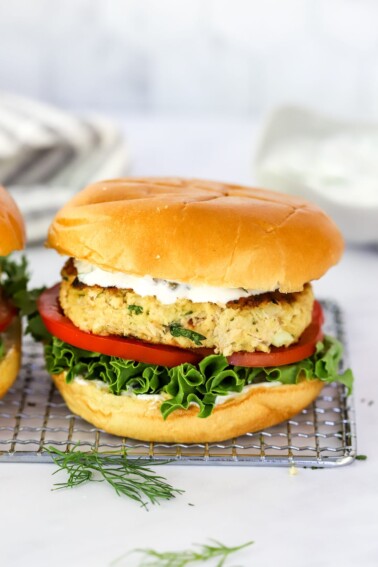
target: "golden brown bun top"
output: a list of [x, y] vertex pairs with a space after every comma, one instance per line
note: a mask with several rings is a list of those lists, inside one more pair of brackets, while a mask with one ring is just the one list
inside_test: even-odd
[[24, 248], [25, 244], [25, 229], [23, 220], [20, 212], [13, 198], [8, 194], [4, 188], [0, 186], [0, 255], [3, 256], [7, 255], [15, 250], [20, 250]]
[[89, 186], [78, 194], [58, 213], [50, 227], [47, 244], [62, 254], [88, 261], [104, 269], [192, 284], [251, 289], [268, 291], [278, 288], [283, 292], [301, 291], [304, 283], [320, 277], [340, 259], [343, 249], [343, 239], [334, 222], [316, 206], [296, 197], [271, 191], [207, 181], [170, 178], [127, 178], [100, 182]]

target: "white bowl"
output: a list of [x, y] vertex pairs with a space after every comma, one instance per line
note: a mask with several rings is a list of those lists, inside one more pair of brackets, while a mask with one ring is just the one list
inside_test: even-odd
[[339, 226], [348, 241], [358, 243], [378, 243], [378, 125], [369, 125], [343, 122], [327, 118], [307, 110], [293, 107], [283, 107], [276, 110], [270, 117], [262, 133], [255, 160], [255, 171], [258, 185], [301, 196], [316, 203], [328, 213]]

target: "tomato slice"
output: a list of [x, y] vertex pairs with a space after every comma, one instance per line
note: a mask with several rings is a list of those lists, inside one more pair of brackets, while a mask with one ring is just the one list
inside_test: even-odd
[[59, 303], [59, 293], [60, 283], [44, 291], [40, 296], [37, 302], [39, 312], [48, 331], [61, 340], [81, 349], [127, 359], [170, 367], [176, 366], [186, 362], [196, 364], [203, 358], [203, 354], [198, 354], [192, 351], [164, 345], [157, 345], [139, 340], [122, 337], [114, 335], [108, 336], [102, 336], [82, 331], [73, 324], [70, 319], [63, 315]]
[[[81, 349], [132, 360], [171, 367], [184, 363], [196, 364], [206, 356], [213, 353], [212, 349], [201, 348], [194, 350], [177, 348], [166, 345], [157, 345], [136, 339], [117, 336], [102, 336], [82, 331], [73, 324], [70, 319], [63, 314], [59, 304], [59, 293], [60, 283], [42, 293], [37, 302], [39, 312], [48, 331], [61, 340]], [[322, 310], [319, 303], [315, 301], [312, 322], [302, 335], [298, 343], [290, 347], [272, 348], [270, 353], [253, 352], [255, 353], [241, 352], [235, 353], [227, 358], [230, 364], [249, 367], [280, 366], [301, 360], [310, 356], [315, 352], [316, 344], [322, 337], [321, 327], [323, 320]]]
[[0, 333], [6, 330], [10, 324], [17, 313], [17, 308], [12, 305], [9, 301], [2, 299], [0, 294]]
[[313, 311], [312, 321], [302, 334], [298, 342], [291, 346], [287, 347], [272, 347], [270, 353], [256, 352], [237, 352], [228, 357], [228, 361], [232, 364], [237, 366], [254, 367], [269, 367], [285, 365], [300, 361], [313, 355], [316, 349], [316, 345], [318, 341], [322, 340], [323, 336], [321, 327], [324, 320], [322, 309], [320, 303], [315, 300]]

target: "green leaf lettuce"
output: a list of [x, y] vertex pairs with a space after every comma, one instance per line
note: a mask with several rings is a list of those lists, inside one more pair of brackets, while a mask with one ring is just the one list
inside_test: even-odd
[[[20, 261], [18, 262], [8, 256], [0, 256], [0, 285], [5, 298], [10, 299], [15, 306], [22, 312], [22, 308], [28, 301], [28, 297], [27, 286], [29, 278], [29, 275], [27, 271], [27, 262], [25, 257], [22, 257]], [[0, 336], [0, 360], [5, 356], [5, 344]]]
[[163, 394], [163, 401], [160, 408], [164, 419], [177, 409], [187, 409], [193, 402], [199, 406], [199, 417], [208, 417], [213, 411], [217, 397], [241, 392], [245, 386], [263, 382], [278, 382], [284, 384], [296, 384], [301, 381], [318, 379], [327, 383], [335, 381], [340, 382], [347, 387], [348, 393], [352, 390], [353, 376], [351, 369], [339, 374], [339, 367], [342, 355], [342, 344], [333, 337], [327, 336], [318, 343], [314, 355], [300, 362], [278, 367], [266, 368], [249, 368], [230, 365], [223, 355], [211, 355], [204, 358], [197, 366], [187, 363], [171, 368], [138, 362], [91, 352], [74, 347], [54, 337], [45, 347], [45, 354], [48, 371], [52, 374], [58, 374], [65, 371], [67, 383], [80, 376], [88, 380], [99, 380], [107, 385], [111, 393], [119, 395], [125, 392], [136, 394]]
[[15, 306], [19, 309], [21, 316], [25, 316], [28, 321], [26, 332], [31, 334], [35, 340], [50, 340], [51, 336], [47, 331], [37, 310], [36, 301], [41, 293], [46, 288], [38, 288], [31, 290], [27, 289], [29, 277], [27, 261], [25, 257], [21, 257], [20, 261], [15, 260], [9, 256], [0, 257], [0, 284], [4, 291], [6, 296], [10, 298]]

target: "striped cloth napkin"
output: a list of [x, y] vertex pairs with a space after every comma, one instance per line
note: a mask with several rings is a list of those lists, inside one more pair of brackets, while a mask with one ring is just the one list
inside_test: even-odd
[[95, 116], [83, 118], [48, 105], [11, 94], [0, 92], [0, 184], [6, 186], [17, 202], [26, 221], [29, 242], [38, 242], [45, 238], [47, 229], [55, 212], [77, 191], [89, 183], [97, 180], [121, 176], [127, 172], [129, 164], [129, 155], [120, 131], [113, 123], [101, 117]]

